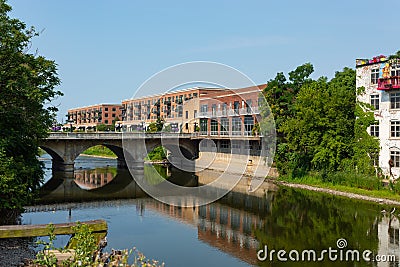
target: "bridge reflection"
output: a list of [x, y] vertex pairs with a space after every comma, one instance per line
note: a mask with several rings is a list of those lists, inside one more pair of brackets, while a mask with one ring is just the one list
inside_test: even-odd
[[95, 168], [97, 169], [81, 170], [75, 170], [74, 172], [74, 176], [75, 182], [80, 188], [88, 190], [94, 189], [105, 186], [107, 184], [112, 181], [115, 177], [117, 173], [117, 169], [115, 168]]
[[[133, 178], [129, 170], [112, 167], [104, 167], [92, 169], [77, 169], [72, 172], [54, 171], [51, 178], [40, 188], [40, 203], [60, 203], [68, 201], [87, 201], [98, 200], [121, 199], [146, 197], [148, 195], [138, 185]], [[196, 175], [190, 174], [179, 170], [175, 168], [165, 168], [161, 166], [144, 165], [144, 172], [136, 174], [136, 179], [145, 179], [149, 182], [159, 184], [167, 182], [166, 179], [170, 182], [176, 184], [193, 187], [198, 185], [198, 180]]]

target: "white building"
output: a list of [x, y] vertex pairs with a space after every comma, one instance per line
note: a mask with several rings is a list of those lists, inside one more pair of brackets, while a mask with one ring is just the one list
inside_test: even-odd
[[358, 100], [366, 103], [370, 103], [374, 108], [374, 114], [378, 123], [368, 128], [370, 134], [379, 138], [380, 144], [379, 165], [385, 175], [390, 175], [390, 164], [391, 166], [392, 178], [397, 179], [400, 177], [400, 60], [396, 59], [389, 59], [384, 56], [378, 56], [371, 60], [361, 59], [356, 59], [356, 84], [357, 88], [361, 87], [365, 87], [365, 93], [358, 95]]

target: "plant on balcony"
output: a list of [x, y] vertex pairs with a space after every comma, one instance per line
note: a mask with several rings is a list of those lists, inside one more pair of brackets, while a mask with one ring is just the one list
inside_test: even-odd
[[252, 129], [252, 135], [254, 136], [258, 136], [260, 132], [260, 126], [258, 122], [256, 123], [255, 123]]

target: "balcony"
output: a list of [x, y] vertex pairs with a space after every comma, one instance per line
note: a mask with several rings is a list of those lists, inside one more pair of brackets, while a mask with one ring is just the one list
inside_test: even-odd
[[396, 89], [400, 89], [400, 76], [391, 76], [393, 77], [385, 78], [379, 78], [378, 83], [378, 90], [387, 90]]
[[229, 109], [228, 112], [228, 116], [238, 116], [239, 114], [239, 109]]
[[196, 118], [209, 118], [211, 114], [210, 112], [198, 112], [198, 115], [197, 113]]

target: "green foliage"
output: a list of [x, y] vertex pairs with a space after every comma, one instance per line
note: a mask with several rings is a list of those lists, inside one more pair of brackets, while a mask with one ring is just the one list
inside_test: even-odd
[[[74, 257], [67, 259], [62, 262], [62, 266], [67, 267], [86, 266], [111, 266], [140, 267], [144, 266], [155, 267], [160, 267], [165, 266], [163, 262], [160, 266], [158, 261], [146, 258], [143, 253], [139, 252], [136, 248], [128, 252], [127, 249], [120, 251], [113, 251], [113, 255], [104, 255], [100, 257], [96, 238], [88, 225], [77, 222], [77, 225], [73, 227], [74, 234], [70, 241], [70, 242], [74, 244], [74, 252], [73, 250]], [[55, 267], [61, 265], [57, 265], [57, 259], [53, 251], [56, 250], [62, 252], [68, 252], [68, 250], [54, 247], [54, 242], [56, 239], [54, 232], [54, 225], [52, 224], [47, 225], [49, 236], [49, 242], [39, 241], [36, 243], [43, 245], [43, 249], [36, 255], [36, 259], [32, 262], [38, 266]], [[128, 259], [132, 253], [134, 256], [134, 264], [129, 266]], [[104, 264], [109, 260], [109, 265]]]
[[90, 228], [87, 224], [81, 224], [79, 221], [76, 226], [73, 227], [74, 234], [71, 240], [75, 245], [75, 251], [74, 264], [79, 262], [81, 266], [89, 266], [94, 260], [94, 254], [97, 249], [97, 241]]
[[161, 132], [163, 129], [163, 128], [165, 121], [159, 117], [158, 117], [156, 121], [157, 122], [154, 122], [150, 123], [148, 127], [147, 128], [147, 132], [153, 133], [157, 132]]
[[115, 130], [115, 126], [114, 124], [112, 125], [100, 124], [96, 126], [96, 130], [99, 131], [113, 131]]
[[46, 137], [49, 129], [52, 125], [57, 108], [48, 104], [53, 99], [63, 94], [53, 89], [61, 82], [57, 76], [57, 69], [55, 63], [35, 54], [30, 54], [29, 50], [31, 39], [38, 34], [33, 27], [28, 29], [24, 23], [16, 19], [9, 18], [8, 14], [11, 10], [10, 6], [6, 4], [4, 0], [0, 0], [0, 125], [0, 148], [1, 154], [0, 177], [1, 209], [20, 208], [34, 197], [34, 193], [43, 178], [42, 164], [37, 160], [39, 140]]
[[[375, 120], [367, 105], [356, 102], [356, 86], [355, 71], [349, 68], [344, 68], [342, 72], [337, 72], [334, 78], [329, 81], [324, 76], [315, 81], [308, 78], [312, 71], [311, 67], [305, 64], [289, 74], [290, 80], [288, 84], [283, 74], [278, 74], [271, 84], [270, 91], [266, 92], [268, 102], [272, 100], [273, 111], [277, 122], [279, 136], [275, 160], [280, 174], [295, 177], [306, 175], [309, 171], [318, 171], [323, 174], [339, 172], [346, 172], [347, 176], [351, 177], [354, 172], [366, 175], [375, 175], [375, 170], [370, 160], [380, 153], [378, 140], [368, 134], [367, 129]], [[278, 98], [271, 98], [271, 96], [278, 96]]]
[[155, 165], [145, 164], [144, 169], [144, 177], [148, 184], [151, 185], [156, 185], [163, 182], [168, 178], [167, 173], [167, 168], [164, 167], [160, 165], [154, 164]]
[[165, 153], [165, 149], [161, 146], [158, 146], [150, 152], [148, 154], [146, 158], [146, 160], [155, 161], [159, 161], [163, 160], [167, 158]]
[[88, 155], [102, 156], [111, 157], [116, 157], [116, 155], [108, 148], [102, 145], [98, 145], [91, 147], [86, 150], [83, 152], [81, 153]]
[[47, 227], [49, 235], [49, 242], [45, 242], [41, 240], [36, 243], [43, 246], [43, 249], [37, 253], [36, 258], [34, 261], [34, 263], [40, 266], [44, 266], [55, 267], [57, 266], [57, 259], [54, 253], [50, 253], [49, 250], [53, 250], [57, 249], [54, 246], [54, 242], [56, 239], [56, 237], [54, 233], [55, 228], [53, 224], [48, 224]]
[[280, 128], [282, 124], [286, 119], [294, 114], [294, 107], [293, 105], [295, 101], [297, 93], [300, 91], [301, 86], [311, 81], [309, 77], [314, 70], [313, 66], [309, 63], [306, 63], [296, 68], [296, 70], [289, 72], [289, 82], [286, 78], [283, 73], [278, 73], [275, 78], [267, 82], [267, 86], [264, 90], [264, 95], [268, 103], [275, 118], [275, 121], [278, 133], [282, 133]]

